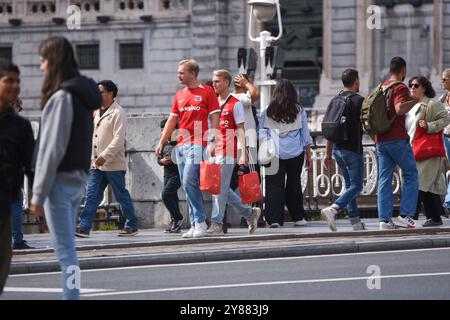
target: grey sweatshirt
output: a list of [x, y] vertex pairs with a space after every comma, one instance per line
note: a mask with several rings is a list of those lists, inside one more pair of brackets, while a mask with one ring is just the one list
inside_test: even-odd
[[43, 205], [45, 200], [50, 193], [56, 179], [62, 183], [77, 187], [82, 187], [86, 182], [88, 174], [82, 170], [67, 172], [57, 172], [59, 165], [66, 154], [66, 150], [69, 143], [73, 118], [72, 95], [65, 91], [59, 90], [50, 98], [43, 111], [41, 119], [40, 140], [34, 178], [32, 204]]

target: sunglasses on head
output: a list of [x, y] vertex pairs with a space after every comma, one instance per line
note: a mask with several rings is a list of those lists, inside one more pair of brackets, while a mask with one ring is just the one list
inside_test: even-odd
[[410, 84], [409, 88], [410, 87], [411, 88], [415, 88], [416, 89], [420, 87], [420, 84]]

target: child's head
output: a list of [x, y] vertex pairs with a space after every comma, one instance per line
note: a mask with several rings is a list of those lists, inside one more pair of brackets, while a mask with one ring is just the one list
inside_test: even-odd
[[[168, 118], [164, 119], [160, 122], [160, 124], [161, 131], [162, 133], [168, 120]], [[178, 129], [178, 123], [175, 128], [176, 129]]]

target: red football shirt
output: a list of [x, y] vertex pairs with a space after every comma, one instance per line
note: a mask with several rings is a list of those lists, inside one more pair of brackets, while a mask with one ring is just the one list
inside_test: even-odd
[[[383, 134], [376, 136], [376, 143], [400, 140], [409, 140], [409, 136], [406, 129], [405, 123], [406, 115], [397, 115], [389, 131]], [[396, 114], [395, 107], [396, 104], [403, 103], [409, 101], [410, 95], [409, 90], [405, 84], [398, 84], [393, 87], [391, 95], [389, 118], [393, 118]], [[386, 86], [393, 82], [391, 79], [383, 84], [383, 86]]]
[[209, 128], [208, 120], [210, 115], [220, 111], [219, 103], [216, 95], [213, 89], [209, 86], [201, 84], [196, 88], [184, 88], [176, 93], [172, 107], [171, 115], [177, 116], [179, 119], [179, 135], [178, 144], [191, 144], [207, 146], [207, 137], [205, 134]]

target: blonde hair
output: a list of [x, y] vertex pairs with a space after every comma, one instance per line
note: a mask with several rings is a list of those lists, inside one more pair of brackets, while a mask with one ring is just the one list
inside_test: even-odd
[[446, 78], [450, 78], [450, 67], [449, 69], [445, 69], [443, 72], [443, 74], [444, 74]]
[[179, 64], [179, 66], [184, 65], [186, 66], [189, 71], [194, 73], [197, 77], [198, 76], [200, 69], [198, 64], [195, 60], [191, 59], [189, 60], [182, 60]]
[[213, 73], [214, 76], [219, 77], [229, 82], [229, 84], [230, 86], [232, 82], [232, 78], [231, 74], [228, 70], [224, 69], [218, 69], [220, 70], [215, 70]]

